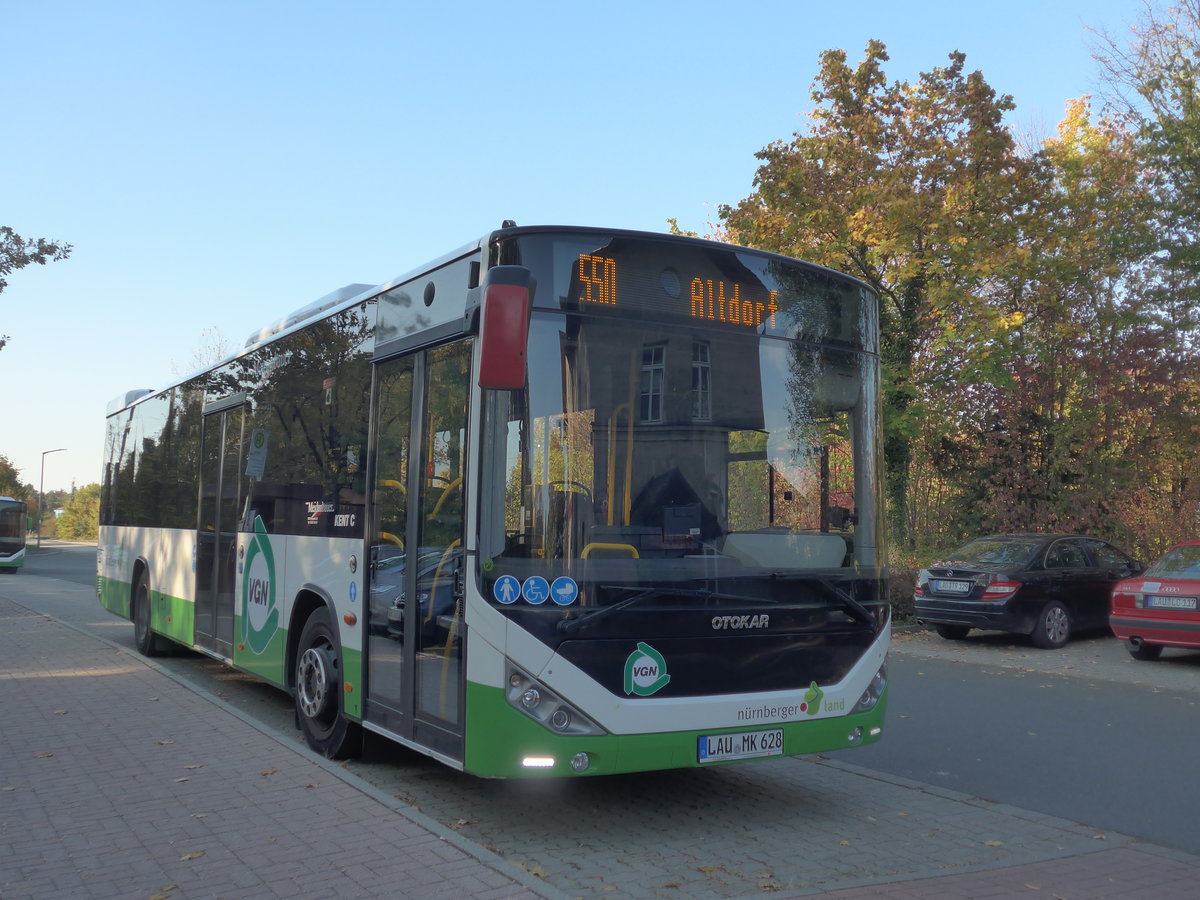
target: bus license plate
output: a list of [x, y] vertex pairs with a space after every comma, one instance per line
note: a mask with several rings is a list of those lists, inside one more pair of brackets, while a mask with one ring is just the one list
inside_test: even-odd
[[745, 759], [783, 755], [783, 729], [766, 730], [710, 735], [701, 735], [698, 740], [698, 763], [703, 764]]
[[1147, 605], [1153, 608], [1191, 610], [1197, 610], [1197, 598], [1193, 597], [1173, 597], [1152, 595], [1147, 597]]

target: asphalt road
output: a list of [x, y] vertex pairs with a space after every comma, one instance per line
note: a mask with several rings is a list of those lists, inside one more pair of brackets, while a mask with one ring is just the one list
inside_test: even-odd
[[1106, 635], [1078, 639], [1061, 651], [1041, 651], [1020, 639], [988, 633], [966, 642], [947, 642], [928, 632], [897, 636], [891, 656], [891, 702], [886, 740], [843, 757], [855, 764], [980, 797], [1131, 834], [1160, 844], [1200, 854], [1200, 829], [1195, 825], [1194, 750], [1200, 743], [1200, 654], [1169, 650], [1161, 662], [1132, 661], [1118, 640]]
[[[821, 758], [786, 759], [766, 764], [568, 781], [482, 781], [381, 740], [370, 740], [364, 760], [344, 764], [344, 770], [533, 872], [540, 871], [575, 895], [667, 896], [728, 897], [870, 877], [1021, 862], [1043, 852], [1050, 857], [1094, 840], [1037, 817], [1036, 812], [1119, 833], [1200, 854], [1200, 830], [1190, 823], [1190, 751], [1198, 737], [1194, 705], [1200, 696], [1200, 655], [1170, 652], [1158, 663], [1134, 662], [1115, 639], [1089, 637], [1058, 651], [1040, 651], [1019, 640], [985, 634], [952, 644], [927, 633], [896, 633], [890, 658], [891, 696], [885, 739], [879, 744]], [[19, 601], [134, 652], [131, 626], [101, 608], [94, 598], [94, 548], [45, 543], [18, 578], [37, 586]], [[164, 672], [215, 696], [289, 745], [300, 746], [288, 696], [195, 653], [183, 652], [155, 662]]]

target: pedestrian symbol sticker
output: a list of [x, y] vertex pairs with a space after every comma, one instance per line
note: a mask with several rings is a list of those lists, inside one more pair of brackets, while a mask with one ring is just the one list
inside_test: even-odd
[[548, 597], [550, 593], [550, 586], [546, 579], [540, 576], [532, 576], [524, 581], [522, 588], [522, 595], [531, 604], [538, 605], [544, 602]]
[[561, 606], [567, 606], [571, 604], [577, 599], [579, 592], [578, 584], [571, 577], [561, 576], [554, 580], [550, 588], [551, 596], [555, 603]]
[[503, 575], [498, 578], [493, 587], [493, 594], [498, 601], [503, 604], [512, 604], [517, 600], [521, 593], [521, 586], [519, 581], [512, 575]]

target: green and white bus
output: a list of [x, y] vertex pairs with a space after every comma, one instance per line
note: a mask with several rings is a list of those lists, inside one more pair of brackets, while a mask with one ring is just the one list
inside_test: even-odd
[[137, 647], [149, 656], [181, 643], [288, 690], [309, 746], [330, 757], [352, 755], [367, 729], [481, 777], [589, 775], [713, 765], [839, 749], [875, 741], [882, 735], [890, 626], [882, 513], [877, 298], [866, 285], [838, 273], [768, 253], [691, 238], [575, 227], [517, 227], [509, 224], [387, 285], [345, 287], [256, 334], [230, 359], [163, 389], [130, 392], [109, 406], [97, 587], [103, 606], [133, 621]]
[[16, 573], [25, 563], [26, 538], [28, 527], [26, 501], [0, 495], [0, 572]]

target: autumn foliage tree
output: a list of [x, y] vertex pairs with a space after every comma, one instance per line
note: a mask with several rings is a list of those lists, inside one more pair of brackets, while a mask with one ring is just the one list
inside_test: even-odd
[[815, 105], [807, 132], [762, 149], [753, 193], [737, 205], [721, 207], [721, 217], [730, 239], [824, 264], [863, 278], [880, 293], [885, 382], [885, 453], [891, 514], [903, 535], [913, 530], [908, 499], [915, 445], [922, 437], [929, 383], [951, 369], [938, 364], [939, 354], [986, 324], [991, 312], [979, 302], [1011, 266], [1031, 178], [1029, 162], [1018, 154], [1002, 118], [1014, 106], [1010, 97], [997, 94], [977, 71], [966, 75], [964, 54], [950, 54], [949, 64], [921, 75], [915, 84], [888, 81], [883, 68], [889, 57], [883, 44], [872, 40], [861, 63], [849, 66], [844, 50], [824, 52], [812, 95]]
[[75, 491], [65, 505], [62, 514], [57, 520], [57, 529], [56, 536], [60, 539], [74, 541], [94, 541], [98, 539], [100, 485], [95, 483], [84, 486]]
[[1195, 296], [1180, 295], [1179, 218], [1167, 216], [1161, 173], [1146, 161], [1162, 151], [1128, 115], [1094, 115], [1086, 98], [1071, 103], [1056, 136], [1040, 148], [1021, 150], [1003, 120], [1013, 101], [991, 89], [980, 72], [967, 73], [960, 52], [911, 83], [887, 80], [885, 46], [872, 41], [855, 67], [839, 49], [823, 53], [812, 93], [814, 108], [806, 131], [762, 149], [753, 194], [721, 212], [722, 237], [815, 261], [860, 277], [880, 292], [885, 382], [885, 446], [891, 523], [902, 548], [941, 548], [979, 531], [1056, 529], [1102, 533], [1149, 555], [1195, 527], [1196, 489], [1191, 452], [1198, 422]]

